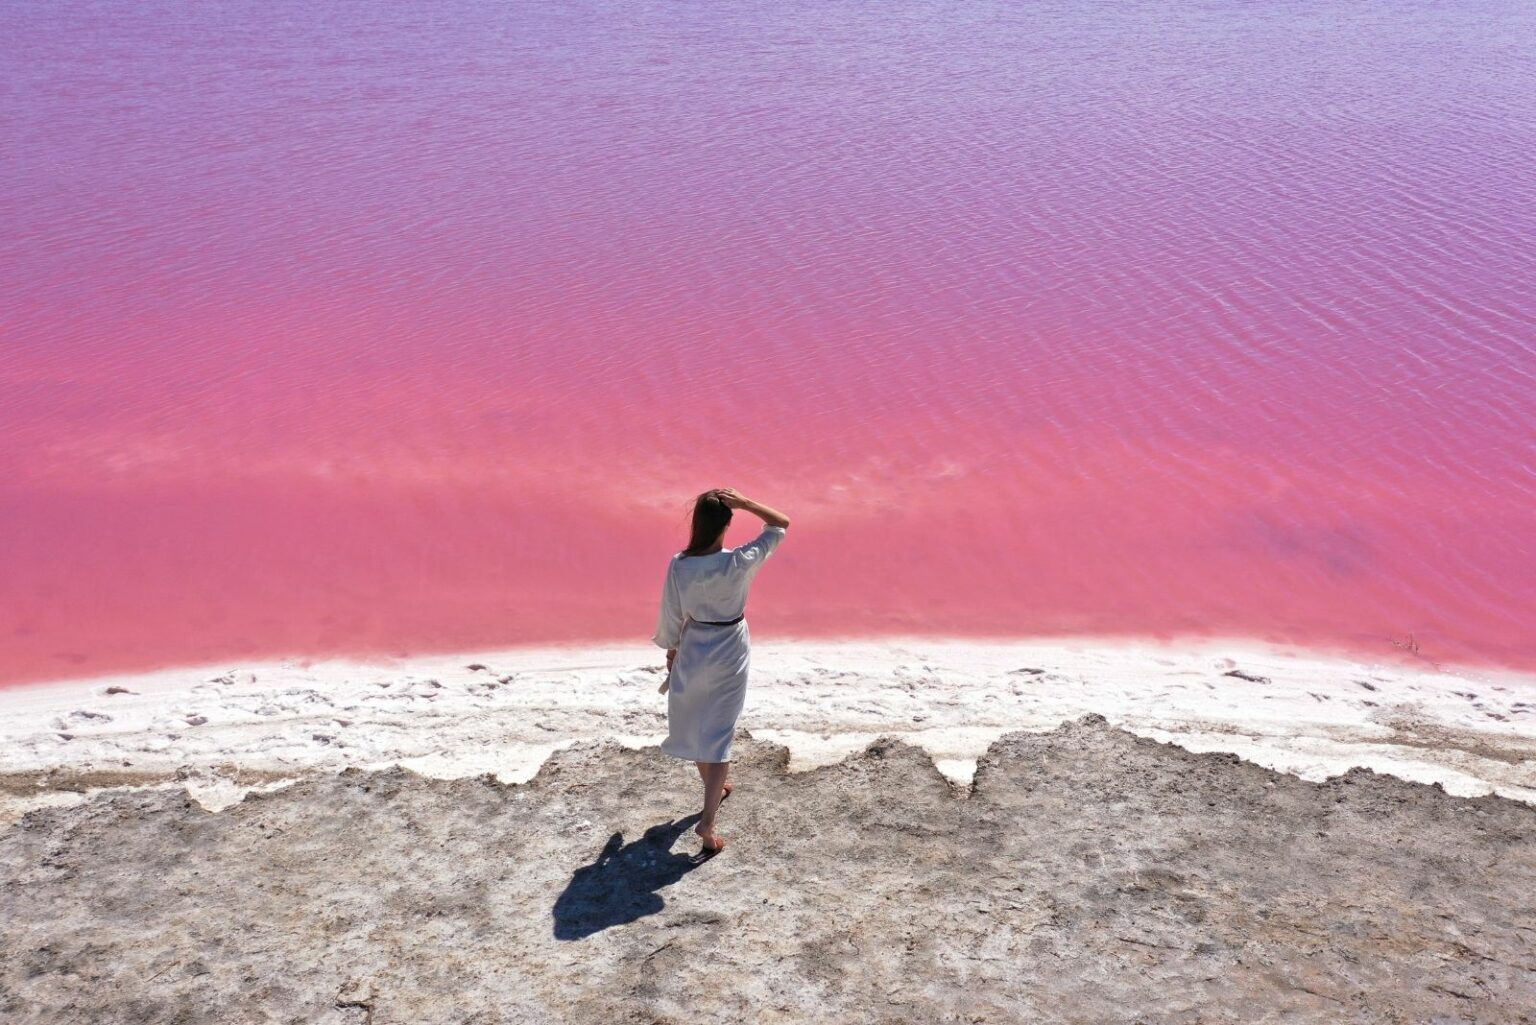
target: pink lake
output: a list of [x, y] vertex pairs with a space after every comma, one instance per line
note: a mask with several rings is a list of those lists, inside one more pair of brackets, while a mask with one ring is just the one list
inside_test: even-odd
[[[1390, 658], [1411, 641], [1428, 660], [1536, 667], [1536, 6], [1524, 2], [1275, 4], [453, 3], [411, 10], [307, 4], [37, 4], [10, 9], [0, 79], [0, 682], [12, 683], [230, 659], [431, 652], [585, 640], [649, 643], [667, 557], [683, 544], [688, 498], [727, 485], [788, 511], [795, 525], [752, 597], [754, 637], [1234, 635]], [[728, 545], [754, 533], [740, 517]]]

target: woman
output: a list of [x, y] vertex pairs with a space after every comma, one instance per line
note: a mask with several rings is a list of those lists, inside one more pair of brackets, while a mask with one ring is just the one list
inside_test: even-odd
[[[652, 640], [667, 651], [668, 677], [659, 690], [668, 696], [669, 734], [661, 749], [667, 754], [695, 762], [704, 784], [704, 808], [696, 829], [706, 853], [718, 852], [726, 843], [714, 830], [719, 805], [732, 790], [727, 780], [734, 728], [744, 703], [750, 656], [750, 636], [743, 613], [751, 581], [783, 538], [790, 521], [785, 515], [727, 488], [705, 492], [695, 499], [689, 547], [671, 557], [663, 590], [659, 626]], [[754, 513], [767, 524], [751, 543], [731, 550], [723, 547], [724, 534], [737, 507]]]

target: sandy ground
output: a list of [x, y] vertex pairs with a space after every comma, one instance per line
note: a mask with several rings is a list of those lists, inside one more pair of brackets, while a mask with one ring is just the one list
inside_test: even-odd
[[1505, 674], [1358, 662], [1221, 642], [1190, 646], [912, 641], [759, 645], [736, 771], [739, 788], [723, 813], [728, 851], [702, 863], [689, 833], [697, 776], [652, 748], [664, 729], [657, 651], [645, 647], [525, 650], [368, 665], [345, 662], [203, 667], [0, 692], [0, 1022], [684, 1022], [706, 1017], [789, 1022], [1528, 1022], [1536, 994], [1536, 680]]
[[703, 862], [689, 833], [697, 777], [660, 753], [589, 741], [557, 753], [528, 784], [430, 779], [402, 769], [320, 776], [211, 814], [176, 790], [101, 793], [80, 807], [39, 809], [0, 835], [0, 1019], [8, 1022], [579, 1023], [720, 1021], [890, 1023], [1530, 1022], [1536, 1003], [1536, 808], [1498, 797], [1468, 799], [1361, 770], [1320, 784], [1132, 736], [1091, 717], [1046, 734], [1010, 733], [983, 754], [972, 787], [956, 788], [920, 749], [880, 740], [840, 764], [792, 774], [786, 749], [760, 741], [739, 744], [738, 787], [722, 814], [728, 849]]

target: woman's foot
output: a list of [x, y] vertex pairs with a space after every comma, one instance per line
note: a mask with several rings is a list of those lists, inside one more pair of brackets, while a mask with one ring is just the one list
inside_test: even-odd
[[702, 823], [695, 827], [695, 831], [699, 836], [703, 846], [703, 850], [707, 853], [715, 853], [723, 849], [726, 843], [725, 839], [714, 832], [713, 828], [707, 828]]

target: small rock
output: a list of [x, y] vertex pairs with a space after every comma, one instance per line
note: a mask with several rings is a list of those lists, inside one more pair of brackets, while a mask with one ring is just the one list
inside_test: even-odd
[[334, 1000], [335, 1006], [340, 1009], [355, 1008], [366, 1012], [366, 1021], [372, 1022], [375, 988], [371, 982], [349, 979], [338, 990]]

